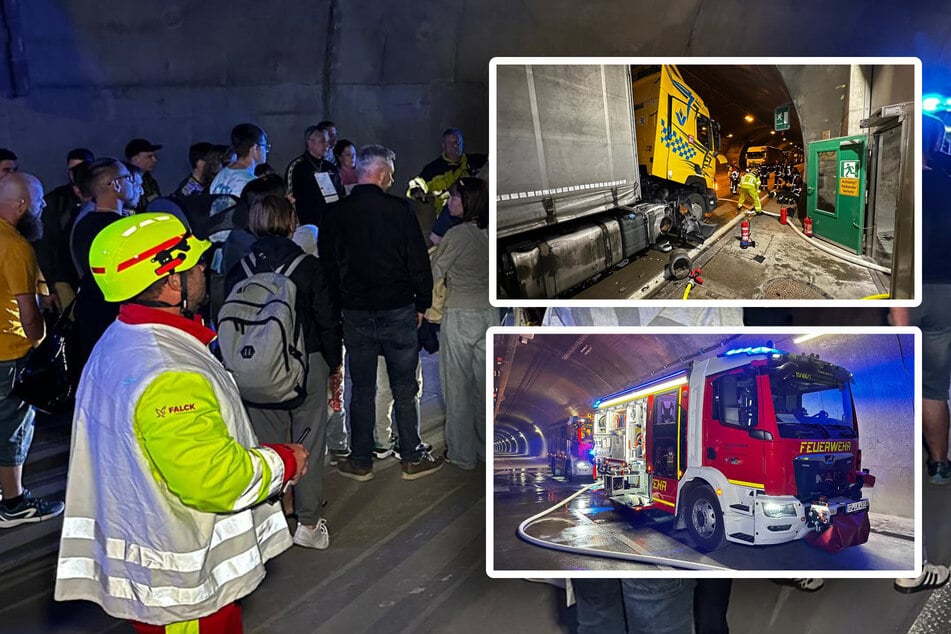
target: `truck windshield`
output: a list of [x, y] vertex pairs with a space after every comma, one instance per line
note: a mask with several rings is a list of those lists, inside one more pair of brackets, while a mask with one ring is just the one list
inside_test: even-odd
[[798, 371], [788, 376], [783, 376], [773, 370], [770, 374], [770, 380], [773, 404], [781, 437], [793, 438], [856, 438], [853, 420], [852, 401], [849, 384], [826, 378], [815, 377], [807, 372]]

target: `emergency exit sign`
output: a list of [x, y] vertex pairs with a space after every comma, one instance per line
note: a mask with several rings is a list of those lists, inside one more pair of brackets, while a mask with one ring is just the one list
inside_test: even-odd
[[774, 129], [777, 131], [785, 131], [790, 129], [790, 104], [785, 104], [787, 105], [780, 106], [775, 109], [774, 124]]

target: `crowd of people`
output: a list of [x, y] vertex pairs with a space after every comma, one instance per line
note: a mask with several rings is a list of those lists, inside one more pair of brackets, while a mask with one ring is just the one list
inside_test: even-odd
[[[8, 306], [0, 332], [0, 421], [4, 440], [0, 454], [0, 528], [36, 522], [65, 513], [56, 591], [57, 600], [89, 599], [145, 632], [152, 626], [199, 621], [203, 630], [234, 631], [241, 618], [237, 600], [251, 591], [264, 575], [263, 563], [291, 546], [328, 549], [331, 535], [322, 514], [324, 458], [329, 449], [338, 475], [363, 482], [374, 478], [374, 461], [396, 455], [403, 479], [413, 481], [436, 473], [447, 463], [468, 471], [485, 459], [484, 330], [499, 320], [488, 300], [488, 196], [484, 155], [465, 155], [462, 132], [451, 127], [441, 135], [442, 154], [413, 178], [405, 196], [392, 194], [396, 155], [387, 147], [339, 139], [332, 120], [305, 129], [303, 151], [280, 176], [267, 162], [270, 146], [265, 130], [251, 122], [234, 126], [228, 144], [193, 143], [188, 152], [189, 171], [167, 196], [152, 174], [162, 146], [140, 137], [127, 143], [124, 161], [75, 147], [66, 154], [66, 182], [45, 196], [41, 182], [21, 169], [14, 151], [0, 149], [0, 300]], [[73, 327], [69, 338], [70, 380], [78, 385], [66, 501], [33, 497], [20, 480], [33, 435], [34, 410], [8, 389], [31, 349], [43, 339], [49, 315], [70, 310]], [[446, 409], [446, 449], [441, 455], [420, 437], [421, 348], [443, 351], [439, 361]], [[116, 490], [137, 489], [148, 530], [130, 521]], [[110, 554], [119, 546], [136, 555], [118, 559]], [[140, 583], [146, 569], [152, 582]]]

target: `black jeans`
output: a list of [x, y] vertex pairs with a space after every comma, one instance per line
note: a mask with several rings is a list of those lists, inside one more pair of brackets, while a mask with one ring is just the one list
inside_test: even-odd
[[385, 359], [394, 402], [393, 411], [399, 437], [399, 451], [403, 461], [416, 461], [419, 457], [419, 405], [416, 369], [419, 360], [417, 332], [417, 314], [413, 304], [397, 309], [372, 311], [342, 310], [344, 341], [349, 357], [349, 370], [353, 388], [350, 402], [351, 440], [351, 461], [358, 466], [367, 467], [372, 464], [372, 452], [374, 445], [375, 405], [377, 357], [381, 354]]

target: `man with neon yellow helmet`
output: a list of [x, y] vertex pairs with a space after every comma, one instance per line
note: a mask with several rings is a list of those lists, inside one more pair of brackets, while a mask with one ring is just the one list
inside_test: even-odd
[[216, 335], [191, 314], [205, 299], [205, 281], [202, 258], [211, 243], [195, 238], [177, 218], [157, 212], [124, 217], [105, 227], [93, 241], [89, 259], [91, 273], [108, 301], [121, 303], [119, 315], [94, 348], [79, 384], [55, 595], [56, 600], [91, 600], [115, 617], [131, 620], [138, 631], [156, 631], [145, 626], [191, 627], [202, 632], [241, 632], [241, 613], [236, 601], [250, 593], [265, 576], [264, 563], [292, 545], [280, 504], [267, 503], [303, 474], [308, 452], [300, 445], [258, 445], [233, 379], [207, 348]]

